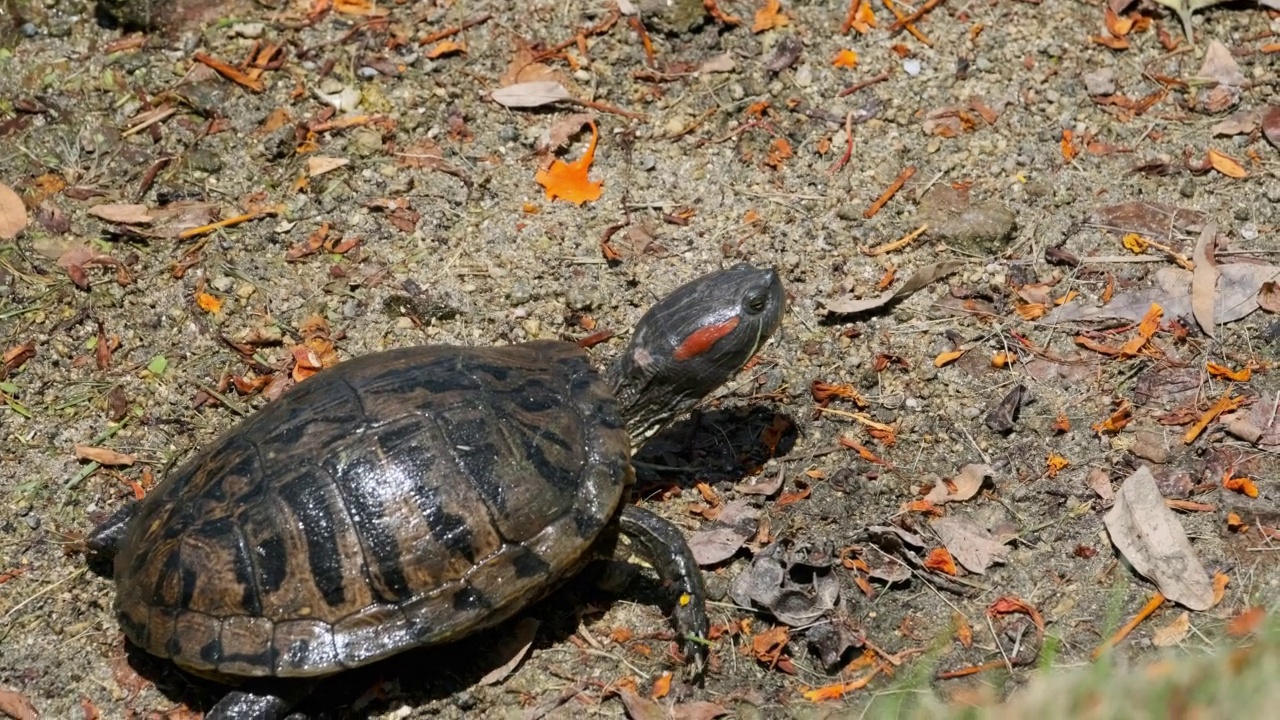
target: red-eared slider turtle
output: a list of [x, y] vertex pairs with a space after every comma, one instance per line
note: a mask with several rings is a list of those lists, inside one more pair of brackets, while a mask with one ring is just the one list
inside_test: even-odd
[[674, 622], [690, 654], [708, 629], [702, 581], [684, 537], [672, 524], [630, 502], [632, 450], [739, 371], [779, 325], [785, 298], [778, 274], [743, 263], [693, 280], [657, 303], [643, 316], [622, 356], [602, 374], [593, 370], [583, 349], [568, 342], [538, 341], [503, 347], [414, 346], [359, 357], [317, 374], [253, 415], [178, 469], [140, 503], [123, 509], [96, 529], [88, 545], [101, 559], [113, 559], [118, 620], [132, 643], [189, 671], [240, 686], [216, 704], [206, 718], [277, 718], [294, 703], [253, 678], [316, 678], [367, 664], [411, 648], [453, 641], [508, 617], [545, 595], [624, 534], [676, 596]]

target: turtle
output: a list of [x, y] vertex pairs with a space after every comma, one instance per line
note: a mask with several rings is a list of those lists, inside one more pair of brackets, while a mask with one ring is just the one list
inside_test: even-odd
[[685, 538], [676, 526], [633, 502], [633, 451], [740, 371], [780, 325], [786, 298], [777, 270], [740, 263], [693, 279], [654, 304], [641, 318], [621, 355], [601, 372], [577, 343], [545, 339], [491, 347], [424, 345], [386, 350], [349, 359], [306, 379], [195, 454], [140, 501], [125, 506], [97, 526], [85, 541], [92, 557], [106, 567], [116, 586], [114, 613], [130, 643], [191, 673], [229, 686], [205, 717], [266, 720], [290, 713], [302, 698], [284, 690], [419, 647], [453, 642], [510, 617], [545, 596], [625, 537], [674, 598], [672, 617], [688, 663], [697, 665], [709, 627], [702, 578]]

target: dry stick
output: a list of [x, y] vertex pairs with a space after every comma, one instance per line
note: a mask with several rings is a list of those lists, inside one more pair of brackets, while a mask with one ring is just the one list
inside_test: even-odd
[[225, 78], [255, 92], [261, 92], [266, 88], [260, 79], [251, 77], [237, 68], [202, 52], [197, 52], [193, 55], [193, 59], [209, 67]]
[[609, 30], [619, 19], [622, 14], [615, 3], [609, 16], [596, 25], [586, 29], [568, 40], [561, 42], [534, 55], [532, 62], [539, 62], [555, 55], [578, 42], [579, 35], [588, 36], [600, 34]]
[[893, 182], [869, 208], [864, 213], [864, 218], [869, 219], [879, 212], [883, 207], [903, 186], [916, 172], [916, 166], [907, 166]]
[[606, 113], [619, 115], [633, 119], [642, 120], [648, 119], [644, 114], [626, 110], [610, 105], [596, 101], [576, 99], [566, 99], [564, 102], [580, 105], [601, 111]]
[[864, 251], [864, 255], [871, 256], [875, 256], [899, 250], [912, 242], [924, 233], [928, 228], [928, 224], [926, 223], [899, 239]]
[[837, 97], [844, 97], [874, 84], [880, 83], [888, 80], [890, 76], [890, 71], [886, 70], [880, 74], [862, 81], [842, 90], [837, 95]]
[[244, 214], [229, 218], [207, 225], [190, 228], [179, 233], [179, 239], [184, 240], [213, 232], [219, 229], [244, 223], [261, 217], [278, 214], [284, 210], [283, 206], [279, 205], [266, 208], [256, 212]]
[[1156, 592], [1141, 611], [1132, 619], [1121, 628], [1110, 638], [1092, 652], [1091, 661], [1097, 661], [1102, 654], [1119, 643], [1143, 621], [1164, 603], [1165, 597], [1160, 592]]
[[932, 43], [910, 22], [906, 22], [906, 17], [891, 0], [883, 0], [883, 4], [894, 14], [897, 19], [909, 33], [918, 40], [927, 46], [932, 47]]
[[492, 18], [492, 14], [486, 13], [481, 15], [475, 16], [464, 21], [460, 25], [435, 32], [428, 35], [418, 42], [420, 45], [424, 45], [448, 38], [472, 27], [486, 22]]
[[838, 162], [826, 173], [831, 176], [837, 172], [850, 160], [853, 147], [852, 122], [852, 110], [846, 114], [845, 123], [845, 129], [847, 141], [846, 150]]
[[900, 19], [887, 29], [891, 33], [895, 33], [903, 29], [907, 24], [916, 22], [933, 9], [944, 2], [946, 0], [928, 0], [924, 5], [914, 12], [905, 17]]

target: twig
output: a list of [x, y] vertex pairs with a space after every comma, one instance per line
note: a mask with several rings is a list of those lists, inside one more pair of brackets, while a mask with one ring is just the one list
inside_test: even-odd
[[841, 169], [851, 158], [853, 146], [852, 123], [853, 112], [851, 111], [846, 114], [845, 121], [845, 130], [847, 141], [847, 145], [844, 153], [838, 162], [833, 165], [828, 171], [829, 176], [833, 175]]
[[430, 34], [419, 41], [419, 45], [426, 45], [450, 37], [470, 28], [484, 23], [492, 18], [492, 14], [488, 13], [472, 17], [464, 21], [458, 26], [443, 29]]
[[893, 182], [869, 208], [863, 213], [865, 218], [870, 219], [893, 197], [914, 174], [916, 171], [916, 166], [907, 166]]
[[842, 90], [837, 93], [837, 97], [844, 97], [859, 91], [871, 85], [886, 81], [890, 78], [890, 71], [886, 70], [880, 74], [862, 81]]
[[903, 18], [899, 18], [899, 20], [889, 27], [888, 31], [892, 34], [904, 29], [907, 24], [916, 22], [933, 9], [944, 2], [946, 0], [927, 0], [927, 2], [914, 12]]

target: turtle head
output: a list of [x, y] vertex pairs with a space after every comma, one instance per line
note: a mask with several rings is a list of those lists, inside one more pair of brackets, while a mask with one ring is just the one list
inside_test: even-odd
[[651, 307], [640, 320], [624, 353], [613, 364], [607, 373], [631, 435], [633, 450], [680, 415], [692, 409], [701, 399], [734, 376], [763, 345], [779, 325], [786, 301], [781, 280], [775, 269], [758, 269], [744, 262], [703, 276], [683, 285]]

